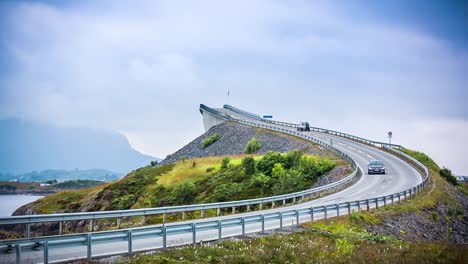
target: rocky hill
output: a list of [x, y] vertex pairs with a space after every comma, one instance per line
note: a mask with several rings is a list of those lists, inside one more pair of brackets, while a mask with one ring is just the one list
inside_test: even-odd
[[[235, 155], [244, 153], [244, 149], [248, 141], [255, 137], [260, 141], [261, 146], [257, 153], [262, 154], [269, 151], [284, 152], [295, 150], [300, 150], [306, 153], [315, 154], [321, 156], [334, 156], [327, 149], [300, 138], [263, 129], [255, 128], [233, 122], [226, 122], [213, 127], [208, 131], [185, 146], [173, 154], [166, 157], [160, 164], [167, 164], [176, 162], [184, 159], [188, 159], [198, 157], [212, 156]], [[215, 134], [219, 134], [220, 138], [210, 146], [203, 148], [201, 144], [203, 140]]]

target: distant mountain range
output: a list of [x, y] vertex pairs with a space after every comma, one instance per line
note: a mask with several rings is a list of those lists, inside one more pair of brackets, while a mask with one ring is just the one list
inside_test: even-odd
[[78, 128], [63, 128], [15, 119], [0, 120], [0, 173], [23, 174], [35, 171], [55, 170], [68, 171], [96, 169], [103, 169], [108, 170], [110, 174], [125, 174], [137, 168], [147, 165], [154, 160], [160, 161], [160, 159], [140, 153], [132, 148], [125, 136], [115, 132], [101, 130]]
[[112, 181], [118, 179], [125, 175], [122, 173], [117, 173], [106, 170], [100, 169], [78, 170], [79, 169], [70, 171], [64, 170], [53, 170], [35, 171], [22, 174], [0, 173], [0, 181], [9, 181], [32, 182], [43, 182], [55, 180], [59, 182], [79, 180], [83, 180], [84, 179], [88, 180], [103, 181]]

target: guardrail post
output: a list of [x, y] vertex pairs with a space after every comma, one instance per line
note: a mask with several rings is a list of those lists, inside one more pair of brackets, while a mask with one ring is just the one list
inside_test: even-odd
[[163, 243], [163, 248], [164, 250], [167, 249], [167, 228], [164, 224], [162, 227]]
[[63, 222], [61, 221], [59, 221], [59, 235], [62, 235], [63, 230], [63, 226], [62, 228], [63, 225]]
[[30, 235], [31, 232], [30, 231], [30, 225], [32, 225], [28, 223], [27, 225], [26, 223], [26, 237], [28, 238], [32, 237]]
[[347, 202], [347, 205], [348, 215], [351, 214], [351, 207], [349, 202]]
[[87, 260], [90, 261], [91, 261], [92, 257], [92, 246], [91, 233], [88, 233], [87, 236]]
[[250, 205], [247, 205], [247, 212], [250, 212]]
[[366, 199], [366, 208], [368, 212], [370, 210], [370, 206], [369, 199]]
[[164, 213], [162, 215], [163, 219], [162, 220], [164, 224], [166, 221], [166, 214]]
[[16, 250], [16, 263], [19, 264], [21, 263], [21, 246], [20, 244], [16, 244], [15, 246]]
[[279, 213], [280, 217], [280, 230], [284, 229], [283, 228], [283, 213], [281, 212]]
[[262, 210], [263, 204], [264, 203], [260, 203], [259, 205], [259, 209]]
[[235, 206], [233, 206], [232, 209], [232, 214], [235, 214]]
[[144, 225], [145, 223], [145, 217], [143, 214], [141, 221], [141, 225]]
[[296, 202], [296, 197], [293, 197], [293, 204], [297, 203]]
[[315, 221], [314, 220], [314, 207], [312, 207], [310, 208], [311, 218], [311, 222]]
[[195, 244], [196, 244], [196, 223], [192, 223], [191, 226], [192, 224], [192, 243]]
[[217, 216], [220, 216], [220, 208], [217, 208]]
[[340, 216], [339, 207], [339, 205], [338, 204], [334, 205], [336, 206], [336, 210], [337, 216], [338, 218]]
[[120, 229], [121, 223], [121, 218], [117, 218], [116, 221], [117, 229]]
[[260, 232], [264, 233], [265, 231], [265, 221], [263, 213], [261, 216], [261, 229], [262, 231]]
[[304, 195], [302, 195], [301, 198], [301, 203], [304, 202]]
[[274, 208], [275, 207], [275, 203], [276, 202], [272, 201], [271, 206], [271, 208]]
[[218, 240], [221, 240], [222, 238], [222, 224], [221, 220], [219, 220], [217, 221], [218, 227]]
[[204, 216], [204, 210], [202, 210], [204, 209], [200, 210], [200, 218], [203, 218]]
[[48, 241], [44, 241], [43, 244], [43, 260], [44, 264], [48, 264], [48, 256], [49, 258], [48, 249]]
[[127, 231], [128, 247], [128, 255], [131, 256], [132, 256], [132, 230], [130, 229], [128, 230]]
[[296, 227], [298, 228], [300, 223], [299, 212], [298, 210], [295, 210], [296, 220]]
[[327, 219], [327, 206], [324, 206], [324, 218]]
[[245, 219], [243, 218], [241, 218], [242, 228], [242, 235], [244, 238], [245, 234]]
[[89, 231], [92, 232], [94, 231], [94, 221], [92, 218], [90, 221]]
[[186, 211], [182, 212], [182, 220], [184, 221], [186, 218], [186, 212], [184, 212]]
[[283, 208], [285, 206], [286, 202], [285, 198], [284, 200], [283, 198], [282, 204]]

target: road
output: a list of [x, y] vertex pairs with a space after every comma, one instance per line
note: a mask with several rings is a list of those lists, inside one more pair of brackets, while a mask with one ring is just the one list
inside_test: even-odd
[[[350, 140], [323, 133], [313, 132], [303, 132], [330, 143], [331, 138], [334, 146], [349, 155], [354, 160], [364, 173], [358, 182], [350, 187], [336, 193], [307, 202], [291, 206], [271, 208], [262, 212], [277, 212], [343, 202], [359, 200], [399, 192], [411, 188], [422, 181], [422, 176], [411, 166], [394, 156], [379, 149]], [[68, 246], [49, 248], [49, 261], [54, 261], [86, 257], [86, 245], [81, 246]], [[93, 257], [106, 254], [120, 252], [127, 252], [127, 241], [105, 243], [93, 245]], [[160, 236], [143, 238], [133, 240], [133, 251], [161, 248], [163, 242]], [[368, 161], [373, 159], [379, 159], [385, 163], [387, 174], [383, 175], [366, 175]], [[192, 234], [188, 233], [169, 236], [167, 240], [167, 246], [190, 244], [192, 240]], [[22, 255], [22, 263], [29, 263], [42, 262], [42, 251], [24, 251]], [[197, 241], [208, 241], [217, 239], [219, 233], [215, 230], [197, 232]], [[242, 230], [239, 226], [222, 229], [222, 237], [230, 237], [242, 234]], [[210, 218], [210, 220], [225, 219], [242, 216], [259, 215], [258, 211], [227, 216]], [[236, 118], [258, 123], [259, 121], [242, 116], [226, 109], [221, 109], [226, 113]], [[252, 233], [261, 231], [261, 223], [246, 226], [246, 233]], [[9, 262], [14, 263], [15, 254], [1, 254], [0, 262]], [[279, 220], [265, 223], [265, 229], [279, 228]], [[284, 226], [296, 225], [295, 217], [282, 219]], [[310, 217], [301, 217], [300, 222], [310, 221]], [[187, 223], [207, 221], [206, 219], [186, 221]], [[319, 219], [324, 217], [323, 212], [314, 216]], [[337, 212], [329, 212], [328, 216], [334, 216]], [[181, 222], [166, 225], [180, 224]]]

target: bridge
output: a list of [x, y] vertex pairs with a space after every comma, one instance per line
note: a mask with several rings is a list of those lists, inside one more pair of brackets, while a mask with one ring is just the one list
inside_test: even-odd
[[[331, 150], [351, 163], [353, 171], [343, 179], [325, 186], [289, 194], [263, 198], [229, 202], [128, 210], [59, 214], [18, 216], [0, 218], [0, 225], [22, 225], [26, 227], [25, 238], [0, 241], [0, 263], [56, 263], [79, 259], [91, 259], [117, 255], [131, 255], [135, 253], [218, 240], [224, 238], [296, 226], [304, 222], [339, 216], [360, 210], [371, 210], [378, 207], [398, 203], [412, 197], [426, 188], [429, 180], [429, 174], [426, 167], [411, 157], [398, 150], [403, 146], [369, 140], [357, 136], [317, 127], [311, 127], [311, 132], [297, 132], [297, 124], [264, 119], [257, 115], [229, 105], [216, 109], [200, 104], [205, 130], [224, 122], [235, 122], [250, 126], [271, 130], [309, 140]], [[159, 214], [166, 215], [180, 212], [183, 220], [179, 222], [105, 231], [93, 231], [94, 221], [101, 219], [114, 219], [119, 224], [122, 218], [137, 216], [142, 217]], [[58, 235], [34, 237], [29, 230], [32, 224], [59, 222]], [[90, 232], [74, 234], [62, 234], [62, 226], [65, 221], [89, 220]], [[386, 165], [387, 175], [368, 175], [362, 172], [370, 159], [381, 159]], [[185, 220], [185, 214], [192, 211], [200, 211], [201, 219]], [[203, 218], [203, 211], [214, 209], [218, 212], [216, 217]], [[223, 208], [230, 208], [233, 214], [221, 216], [219, 212]], [[244, 208], [243, 212], [238, 208]]]

